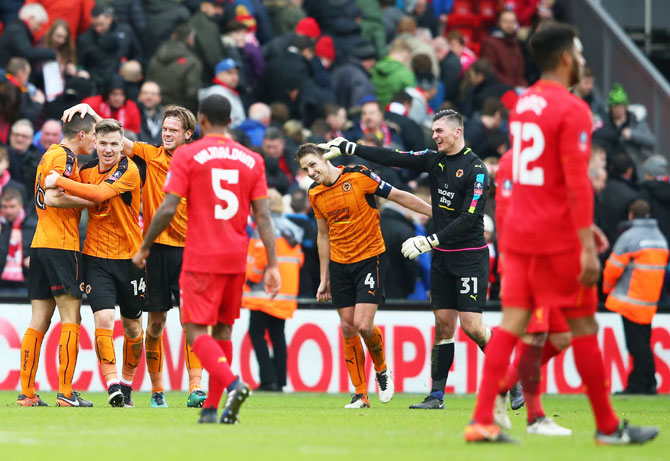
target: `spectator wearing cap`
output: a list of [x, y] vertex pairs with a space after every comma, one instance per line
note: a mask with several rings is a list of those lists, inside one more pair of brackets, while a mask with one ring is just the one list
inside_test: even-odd
[[213, 72], [216, 64], [222, 61], [226, 56], [220, 37], [219, 19], [224, 15], [224, 9], [221, 3], [211, 0], [205, 0], [200, 3], [199, 10], [189, 19], [189, 24], [193, 30], [197, 31], [194, 39], [193, 51], [200, 60], [203, 66], [202, 78], [204, 83], [209, 83], [214, 76]]
[[147, 73], [147, 79], [156, 82], [161, 90], [163, 105], [177, 105], [185, 107], [195, 113], [198, 106], [197, 94], [201, 84], [202, 64], [199, 59], [191, 50], [195, 37], [195, 32], [188, 24], [182, 23], [175, 28], [170, 39], [160, 46], [150, 62]]
[[24, 5], [19, 11], [19, 18], [5, 26], [4, 32], [0, 38], [0, 67], [5, 68], [12, 57], [21, 57], [27, 59], [33, 66], [43, 61], [56, 59], [55, 51], [49, 48], [37, 47], [34, 46], [35, 38], [34, 34], [44, 26], [48, 21], [48, 16], [44, 8], [38, 4]]
[[292, 44], [296, 43], [296, 37], [309, 37], [312, 41], [312, 46], [314, 46], [315, 41], [321, 36], [321, 28], [314, 18], [310, 17], [306, 17], [299, 21], [295, 28], [294, 32], [284, 34], [277, 36], [269, 42], [262, 46], [263, 57], [267, 61], [280, 57]]
[[519, 87], [523, 88], [527, 87], [527, 83], [524, 77], [525, 62], [520, 43], [516, 36], [517, 21], [517, 17], [513, 10], [504, 10], [499, 13], [498, 20], [498, 29], [496, 30], [483, 40], [481, 50], [481, 57], [488, 59], [493, 66], [497, 78], [503, 83], [512, 87]]
[[389, 103], [396, 92], [406, 88], [415, 86], [415, 76], [407, 67], [410, 58], [411, 48], [407, 42], [401, 38], [397, 38], [391, 43], [390, 48], [389, 55], [375, 65], [371, 71], [371, 80], [374, 87], [376, 97], [380, 105], [384, 107]]
[[83, 66], [89, 73], [100, 89], [109, 76], [119, 71], [122, 61], [131, 60], [143, 61], [143, 54], [141, 45], [131, 28], [126, 24], [122, 24], [115, 21], [113, 8], [105, 5], [96, 5], [91, 12], [91, 27], [77, 39], [77, 56], [78, 64]]
[[619, 152], [624, 152], [639, 164], [652, 154], [656, 143], [656, 139], [645, 121], [629, 110], [629, 101], [628, 96], [621, 84], [615, 83], [608, 96], [609, 113], [603, 126], [594, 133], [594, 138], [605, 144], [609, 158]]
[[644, 179], [640, 185], [640, 194], [643, 199], [649, 203], [651, 216], [657, 220], [662, 233], [669, 242], [670, 240], [670, 184], [668, 176], [669, 172], [667, 158], [658, 154], [649, 157], [642, 165], [641, 169]]
[[337, 104], [349, 109], [359, 104], [363, 97], [376, 94], [370, 78], [370, 72], [377, 61], [377, 54], [375, 48], [367, 41], [363, 39], [352, 51], [350, 56], [346, 57], [342, 63], [335, 67], [332, 74], [334, 91]]
[[320, 87], [332, 91], [333, 89], [333, 83], [331, 73], [330, 71], [335, 60], [335, 50], [332, 38], [326, 35], [322, 35], [317, 41], [314, 48], [314, 56], [311, 61], [312, 67], [314, 74], [313, 81]]
[[88, 104], [98, 114], [103, 118], [112, 118], [119, 121], [125, 130], [139, 135], [141, 128], [141, 116], [137, 104], [131, 100], [126, 96], [125, 83], [119, 74], [113, 74], [105, 84], [103, 92], [99, 95], [88, 97], [81, 102]]
[[211, 95], [218, 94], [227, 98], [231, 104], [231, 127], [236, 128], [246, 119], [245, 110], [237, 88], [239, 81], [239, 63], [230, 58], [226, 58], [217, 64], [215, 68], [215, 77], [213, 80], [214, 84], [206, 88], [199, 90], [197, 98], [201, 101]]

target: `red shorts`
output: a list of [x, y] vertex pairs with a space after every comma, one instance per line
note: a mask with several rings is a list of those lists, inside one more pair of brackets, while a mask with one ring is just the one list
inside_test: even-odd
[[568, 318], [588, 317], [595, 314], [597, 306], [597, 296], [596, 287], [585, 287], [578, 282], [578, 276], [581, 270], [579, 251], [550, 255], [526, 255], [507, 251], [504, 256], [505, 264], [505, 274], [502, 280], [502, 298], [503, 306], [523, 308], [532, 310], [540, 307], [557, 308], [561, 309], [564, 316]]
[[199, 325], [214, 325], [218, 323], [233, 325], [235, 320], [240, 317], [240, 310], [242, 298], [243, 285], [245, 281], [245, 274], [216, 274], [183, 270], [179, 278], [181, 298], [181, 317], [182, 323], [191, 323]]
[[534, 310], [530, 320], [526, 328], [526, 333], [530, 334], [541, 333], [560, 333], [569, 332], [570, 328], [561, 309], [554, 307], [537, 307]]

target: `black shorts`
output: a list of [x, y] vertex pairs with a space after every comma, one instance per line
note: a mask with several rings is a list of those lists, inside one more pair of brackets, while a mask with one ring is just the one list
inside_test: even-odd
[[433, 309], [453, 309], [465, 312], [477, 312], [481, 313], [486, 304], [489, 270], [489, 254], [488, 247], [480, 250], [473, 250], [458, 252], [442, 252], [438, 250], [433, 251], [430, 276], [431, 294], [431, 302]]
[[142, 316], [142, 311], [146, 304], [146, 273], [144, 269], [139, 269], [129, 259], [117, 260], [100, 258], [87, 255], [83, 255], [85, 266], [85, 291], [93, 312], [108, 309], [114, 309], [115, 305], [119, 304], [121, 315], [126, 318], [136, 319]]
[[78, 251], [43, 248], [31, 248], [30, 255], [29, 299], [47, 299], [66, 294], [79, 298], [84, 294], [82, 258]]
[[383, 305], [385, 299], [384, 292], [384, 287], [386, 264], [386, 253], [378, 255], [355, 263], [345, 264], [330, 261], [330, 284], [333, 307], [338, 308], [351, 307], [358, 303], [367, 303]]
[[179, 290], [179, 279], [181, 271], [183, 255], [183, 247], [177, 247], [160, 244], [154, 244], [147, 259], [148, 297], [148, 301], [144, 311], [151, 312], [162, 312], [170, 310], [174, 306], [179, 306], [180, 301]]

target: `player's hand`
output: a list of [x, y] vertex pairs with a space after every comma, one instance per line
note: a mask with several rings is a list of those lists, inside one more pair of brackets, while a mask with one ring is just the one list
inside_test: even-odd
[[137, 253], [133, 256], [132, 261], [138, 268], [142, 269], [146, 267], [146, 260], [150, 254], [150, 250], [146, 249], [140, 248]]
[[432, 250], [435, 246], [439, 245], [439, 241], [435, 233], [429, 236], [417, 236], [407, 239], [402, 245], [401, 251], [404, 257], [411, 259], [413, 259], [422, 254]]
[[326, 151], [324, 155], [324, 159], [329, 160], [337, 157], [343, 154], [352, 155], [355, 153], [356, 145], [355, 143], [349, 141], [342, 137], [338, 137], [326, 143], [318, 144], [318, 147]]
[[595, 248], [597, 253], [600, 254], [604, 253], [609, 247], [609, 241], [604, 233], [599, 227], [594, 224], [592, 227], [593, 233], [594, 234]]
[[327, 302], [331, 300], [331, 294], [329, 281], [321, 281], [317, 291], [316, 297], [318, 302]]
[[61, 118], [62, 122], [67, 122], [71, 121], [73, 117], [77, 114], [79, 114], [81, 118], [84, 118], [87, 113], [91, 113], [92, 116], [94, 112], [89, 105], [84, 103], [80, 103], [70, 108], [65, 110]]
[[578, 277], [578, 281], [583, 285], [589, 287], [594, 285], [597, 283], [600, 272], [600, 262], [594, 247], [583, 247], [580, 255], [581, 271]]
[[281, 282], [280, 273], [277, 266], [273, 267], [267, 267], [265, 271], [264, 278], [264, 289], [267, 294], [269, 294], [271, 299], [274, 299], [278, 293], [281, 286]]
[[56, 181], [60, 175], [57, 171], [53, 170], [45, 177], [44, 182], [44, 188], [47, 189], [53, 189], [57, 187], [56, 182]]

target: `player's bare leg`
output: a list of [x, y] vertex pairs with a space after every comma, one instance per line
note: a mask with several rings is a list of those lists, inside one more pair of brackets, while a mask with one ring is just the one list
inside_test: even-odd
[[355, 393], [350, 403], [344, 406], [347, 408], [369, 408], [369, 400], [367, 394], [367, 386], [364, 369], [365, 357], [361, 339], [360, 328], [369, 335], [373, 327], [374, 316], [377, 306], [373, 304], [361, 304], [361, 310], [356, 316], [356, 310], [359, 306], [354, 306], [336, 309], [340, 318], [340, 326], [342, 331], [343, 339], [344, 359], [351, 381], [355, 388]]
[[374, 325], [374, 319], [378, 306], [370, 303], [358, 303], [354, 309], [354, 328], [360, 335], [363, 339], [374, 364], [376, 374], [376, 378], [379, 388], [379, 398], [382, 403], [388, 403], [394, 395], [394, 384], [392, 380], [392, 374], [385, 361], [385, 355], [382, 331], [379, 327]]
[[49, 406], [35, 394], [34, 384], [35, 376], [38, 369], [41, 346], [44, 336], [50, 325], [51, 320], [55, 311], [56, 304], [53, 299], [36, 300], [31, 301], [32, 310], [31, 321], [23, 337], [21, 345], [20, 364], [20, 369], [21, 391], [17, 399], [17, 405], [22, 406]]
[[133, 380], [142, 355], [143, 343], [142, 316], [136, 319], [132, 319], [121, 316], [124, 333], [122, 376], [120, 383], [123, 396], [123, 406], [127, 408], [135, 407], [131, 395]]
[[231, 340], [232, 332], [232, 325], [218, 324], [212, 329], [212, 336], [209, 335], [207, 325], [185, 324], [187, 341], [192, 347], [210, 376], [210, 391], [203, 405], [199, 423], [211, 423], [216, 422], [216, 413], [224, 388], [228, 389], [228, 396], [220, 422], [228, 424], [234, 424], [238, 422], [237, 415], [242, 404], [250, 394], [250, 387], [232, 373], [229, 363], [220, 343]]
[[[201, 408], [207, 396], [207, 394], [201, 388], [202, 371], [203, 367], [199, 359], [186, 339], [186, 335], [184, 335], [184, 357], [187, 370], [189, 377], [189, 397], [187, 401], [187, 406], [193, 408]], [[230, 338], [220, 340], [219, 344], [225, 355], [229, 365], [232, 365], [233, 353], [232, 342]], [[183, 328], [185, 328], [181, 320], [181, 310], [179, 310], [180, 316], [180, 322]]]
[[518, 339], [524, 332], [531, 315], [531, 310], [515, 307], [503, 307], [503, 318], [500, 326], [490, 340], [484, 364], [484, 374], [480, 384], [473, 416], [471, 423], [466, 427], [464, 436], [467, 442], [488, 441], [510, 441], [502, 432], [500, 427], [494, 424], [494, 408], [495, 400], [499, 390], [499, 384], [503, 378], [509, 365], [511, 355], [517, 343]]

